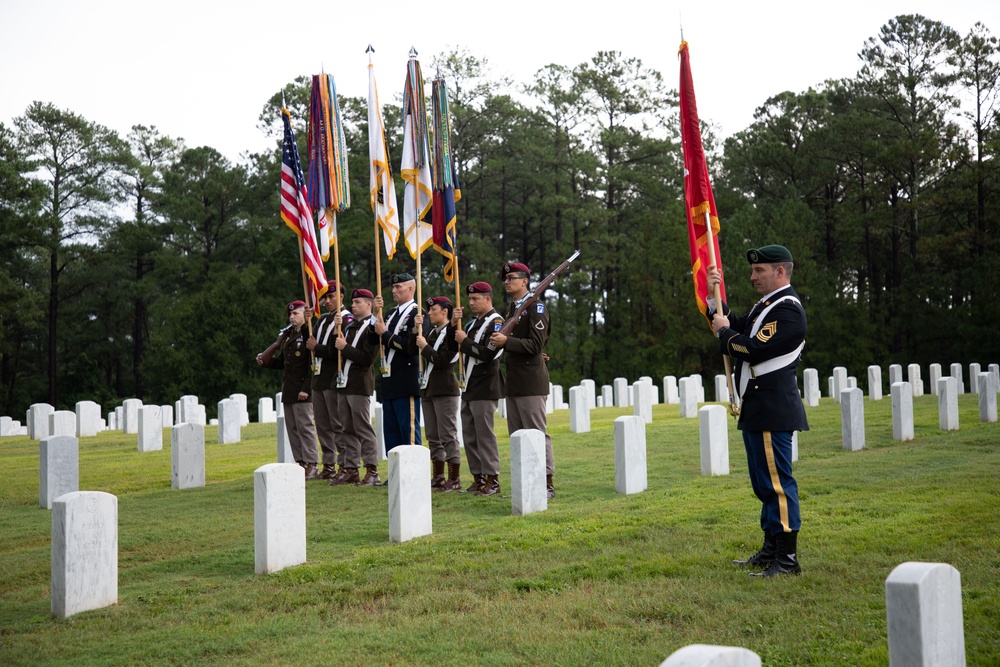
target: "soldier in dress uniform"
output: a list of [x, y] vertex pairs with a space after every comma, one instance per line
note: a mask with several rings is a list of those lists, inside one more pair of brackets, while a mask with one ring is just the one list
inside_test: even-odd
[[[423, 386], [421, 393], [427, 438], [431, 455], [433, 476], [431, 482], [432, 489], [437, 492], [461, 491], [460, 470], [461, 457], [458, 435], [458, 414], [460, 402], [460, 392], [458, 382], [453, 369], [458, 357], [458, 345], [454, 337], [454, 328], [451, 324], [453, 305], [448, 297], [438, 296], [426, 299], [424, 303], [431, 328], [426, 338], [420, 334], [424, 322], [424, 314], [417, 314], [414, 319], [415, 326], [411, 333], [413, 343], [419, 350], [424, 359]], [[448, 472], [447, 480], [444, 475], [446, 463]]]
[[344, 451], [342, 441], [343, 426], [339, 413], [337, 378], [339, 354], [334, 344], [336, 327], [335, 318], [338, 303], [337, 290], [340, 294], [341, 314], [344, 327], [354, 320], [353, 315], [344, 307], [345, 287], [332, 280], [327, 292], [319, 299], [328, 312], [321, 317], [316, 329], [315, 336], [308, 339], [306, 345], [316, 358], [312, 386], [312, 400], [316, 427], [322, 455], [323, 470], [318, 476], [323, 479], [330, 479], [337, 474], [337, 464], [341, 465], [339, 472], [344, 473]]
[[[540, 300], [514, 326], [509, 336], [497, 332], [490, 335], [490, 343], [505, 351], [506, 375], [505, 395], [509, 433], [522, 429], [535, 429], [545, 433], [547, 492], [548, 499], [556, 497], [553, 480], [554, 460], [551, 438], [547, 431], [546, 400], [549, 393], [549, 376], [543, 351], [550, 333], [550, 321], [547, 309]], [[530, 269], [523, 263], [507, 263], [500, 269], [506, 292], [512, 299], [504, 317], [509, 320], [529, 295]]]
[[[388, 312], [385, 318], [377, 317], [374, 327], [375, 333], [379, 336], [382, 347], [383, 358], [380, 385], [380, 395], [383, 411], [383, 430], [386, 453], [399, 444], [421, 444], [419, 360], [417, 348], [411, 344], [410, 333], [415, 326], [414, 319], [421, 307], [414, 301], [415, 285], [414, 277], [408, 273], [393, 274], [390, 280], [393, 300], [397, 306]], [[379, 312], [384, 304], [382, 296], [376, 296], [373, 305], [374, 311]], [[427, 328], [426, 322], [420, 332], [426, 336]]]
[[[466, 286], [470, 310], [475, 318], [468, 322], [465, 329], [456, 329], [454, 336], [460, 347], [465, 384], [462, 396], [461, 420], [464, 446], [469, 469], [475, 480], [466, 491], [485, 496], [498, 494], [501, 490], [499, 482], [500, 466], [498, 442], [494, 430], [494, 416], [503, 393], [498, 361], [503, 351], [490, 342], [490, 336], [500, 328], [504, 319], [493, 309], [491, 284], [485, 282], [476, 282]], [[460, 320], [464, 314], [460, 306], [453, 312], [453, 321]]]
[[[273, 357], [266, 367], [283, 370], [282, 387], [282, 402], [284, 406], [285, 424], [291, 450], [296, 462], [304, 468], [306, 480], [318, 478], [317, 466], [318, 456], [316, 430], [313, 421], [313, 407], [311, 401], [311, 385], [312, 371], [311, 356], [307, 347], [306, 311], [307, 304], [299, 299], [287, 304], [286, 309], [289, 321], [293, 328], [286, 337], [281, 347], [281, 354]], [[258, 364], [264, 365], [263, 355], [257, 355]]]
[[[372, 329], [374, 322], [372, 311], [373, 294], [368, 289], [355, 289], [350, 296], [354, 318], [343, 330], [342, 335], [336, 338], [335, 345], [345, 359], [343, 373], [347, 383], [339, 389], [340, 394], [339, 409], [344, 431], [343, 438], [345, 453], [344, 474], [331, 478], [330, 485], [354, 484], [358, 486], [372, 486], [381, 484], [377, 469], [378, 461], [377, 442], [370, 414], [371, 398], [374, 388], [374, 374], [373, 365], [378, 349], [378, 339]], [[366, 468], [366, 476], [360, 480], [358, 472], [362, 460]], [[334, 322], [343, 324], [343, 317], [338, 313]]]
[[[752, 575], [770, 577], [801, 572], [797, 556], [797, 535], [801, 525], [797, 482], [792, 475], [792, 438], [795, 431], [809, 430], [796, 378], [796, 371], [804, 344], [807, 327], [804, 309], [790, 282], [794, 264], [791, 253], [784, 246], [770, 245], [746, 251], [751, 268], [750, 280], [762, 298], [746, 316], [736, 317], [724, 303], [719, 314], [713, 299], [710, 303], [713, 329], [719, 339], [722, 352], [737, 360], [735, 382], [742, 401], [738, 424], [743, 435], [752, 487], [762, 506], [760, 523], [765, 535], [761, 549], [746, 560], [732, 561], [737, 565], [762, 569]], [[707, 274], [710, 293], [721, 281], [720, 272], [711, 265]]]

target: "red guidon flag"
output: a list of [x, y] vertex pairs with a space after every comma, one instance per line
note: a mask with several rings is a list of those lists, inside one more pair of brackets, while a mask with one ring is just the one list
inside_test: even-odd
[[[689, 60], [688, 43], [684, 40], [679, 47], [680, 69], [680, 82], [679, 86], [681, 135], [684, 165], [684, 186], [687, 222], [695, 296], [698, 307], [707, 320], [707, 299], [713, 295], [709, 294], [707, 284], [707, 267], [711, 264], [709, 250], [707, 224], [711, 225], [712, 239], [716, 264], [721, 273], [721, 259], [718, 236], [720, 228], [701, 137], [700, 126]], [[726, 300], [724, 280], [720, 286], [722, 299]]]

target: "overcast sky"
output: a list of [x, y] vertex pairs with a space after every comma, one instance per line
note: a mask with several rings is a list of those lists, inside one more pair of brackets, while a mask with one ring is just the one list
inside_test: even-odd
[[409, 47], [417, 48], [428, 79], [432, 56], [458, 46], [489, 62], [492, 73], [527, 83], [538, 69], [552, 62], [571, 67], [588, 60], [599, 50], [617, 50], [662, 73], [668, 86], [676, 89], [681, 23], [689, 45], [700, 116], [719, 125], [724, 137], [748, 126], [755, 108], [772, 95], [787, 90], [800, 92], [827, 79], [853, 76], [858, 68], [857, 52], [893, 16], [914, 12], [945, 23], [964, 36], [978, 20], [1000, 37], [1000, 3], [981, 0], [794, 2], [659, 2], [632, 0], [572, 3], [541, 0], [509, 0], [505, 2], [426, 2], [327, 0], [276, 3], [253, 0], [177, 0], [167, 3], [108, 0], [0, 0], [0, 122], [7, 124], [36, 100], [55, 104], [126, 134], [133, 124], [155, 125], [165, 135], [184, 138], [188, 146], [210, 145], [235, 161], [244, 150], [262, 151], [270, 146], [256, 126], [263, 103], [294, 77], [326, 71], [334, 75], [340, 95], [367, 96], [367, 44], [377, 49], [373, 58], [382, 102], [394, 99], [401, 91]]

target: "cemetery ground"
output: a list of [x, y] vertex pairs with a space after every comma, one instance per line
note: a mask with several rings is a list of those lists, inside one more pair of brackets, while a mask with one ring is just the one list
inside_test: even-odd
[[[762, 581], [729, 564], [759, 547], [758, 503], [751, 493], [742, 442], [732, 420], [729, 425], [730, 475], [701, 477], [697, 419], [679, 419], [677, 405], [654, 405], [654, 422], [646, 426], [649, 488], [627, 497], [614, 491], [613, 419], [631, 409], [594, 409], [591, 433], [570, 434], [567, 410], [549, 416], [557, 463], [556, 497], [544, 512], [512, 517], [509, 497], [481, 498], [459, 493], [433, 494], [433, 534], [398, 545], [388, 542], [387, 488], [331, 487], [321, 481], [307, 483], [308, 563], [265, 576], [254, 575], [253, 470], [275, 460], [275, 424], [244, 426], [240, 444], [215, 445], [215, 427], [206, 427], [206, 487], [172, 491], [168, 431], [161, 451], [138, 453], [135, 436], [110, 431], [80, 441], [80, 489], [106, 491], [119, 497], [119, 599], [113, 606], [60, 619], [50, 616], [50, 512], [38, 506], [38, 443], [23, 437], [0, 439], [0, 665], [129, 664], [657, 665], [674, 651], [693, 642], [745, 647], [761, 655], [764, 665], [886, 665], [888, 661], [884, 581], [903, 561], [946, 562], [960, 570], [967, 664], [1000, 665], [1000, 424], [979, 422], [976, 395], [959, 396], [961, 431], [943, 432], [938, 427], [937, 396], [914, 398], [915, 440], [892, 441], [891, 400], [865, 401], [866, 449], [856, 452], [842, 450], [840, 406], [828, 398], [807, 411], [812, 430], [800, 434], [796, 473], [801, 489], [803, 527], [798, 544], [804, 575]], [[509, 449], [504, 420], [499, 419], [505, 497]], [[463, 460], [463, 484], [471, 483]]]

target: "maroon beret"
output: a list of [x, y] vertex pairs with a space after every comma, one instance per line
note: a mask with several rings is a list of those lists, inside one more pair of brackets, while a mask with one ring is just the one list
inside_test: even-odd
[[483, 294], [491, 294], [492, 288], [490, 284], [484, 281], [480, 281], [467, 285], [466, 290], [468, 294], [472, 294], [476, 293]]
[[329, 291], [326, 293], [332, 295], [332, 290], [336, 290], [339, 285], [339, 290], [342, 295], [346, 295], [346, 291], [344, 285], [339, 283], [335, 280], [333, 280], [328, 283], [329, 287]]
[[352, 300], [357, 298], [374, 299], [374, 296], [372, 292], [366, 289], [354, 289], [351, 294], [351, 298]]
[[522, 272], [528, 276], [530, 276], [530, 270], [524, 263], [507, 263], [502, 266], [500, 276], [502, 281], [509, 273], [516, 272]]
[[435, 305], [438, 305], [444, 308], [452, 308], [453, 304], [449, 298], [444, 296], [439, 296], [435, 297], [431, 297], [425, 300], [425, 307], [428, 309]]
[[308, 305], [304, 301], [300, 300], [296, 300], [287, 304], [286, 309], [287, 312], [290, 313], [295, 310], [299, 308], [304, 308]]

